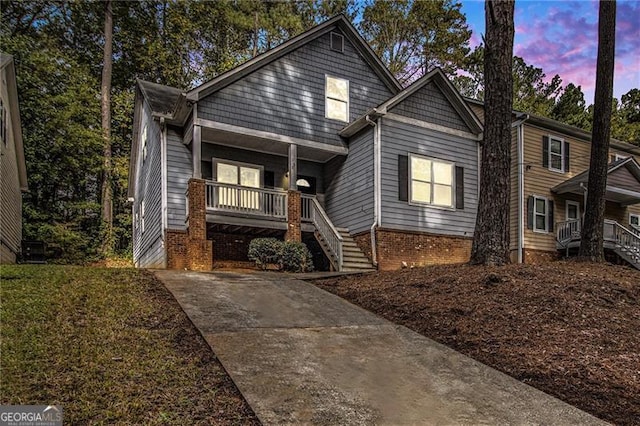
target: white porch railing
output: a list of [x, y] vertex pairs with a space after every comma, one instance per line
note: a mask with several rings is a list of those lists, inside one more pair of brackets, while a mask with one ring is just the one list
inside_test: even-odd
[[563, 222], [557, 223], [557, 240], [560, 244], [564, 246], [568, 243], [573, 240], [579, 239], [581, 234], [581, 219], [574, 219]]
[[254, 188], [208, 181], [206, 183], [206, 209], [219, 212], [244, 214], [267, 217], [282, 220], [287, 220], [287, 193], [283, 191], [259, 188]]
[[326, 244], [326, 249], [330, 252], [328, 257], [336, 271], [341, 271], [343, 262], [343, 238], [332, 223], [324, 210], [315, 197], [304, 194], [302, 196], [302, 219], [305, 220], [305, 215], [308, 215], [308, 219], [313, 223], [317, 231], [323, 239]]
[[[617, 222], [612, 220], [605, 220], [603, 226], [603, 238], [617, 254], [639, 269], [640, 269], [640, 235], [626, 228]], [[572, 241], [579, 241], [581, 237], [581, 221], [577, 219], [558, 223], [557, 226], [557, 240], [560, 246], [565, 247]]]

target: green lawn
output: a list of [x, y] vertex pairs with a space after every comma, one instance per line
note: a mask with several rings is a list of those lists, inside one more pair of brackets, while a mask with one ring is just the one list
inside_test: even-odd
[[0, 266], [0, 404], [62, 404], [67, 424], [106, 422], [106, 423], [257, 424], [256, 418], [206, 344], [166, 289], [147, 272], [138, 270], [39, 265]]

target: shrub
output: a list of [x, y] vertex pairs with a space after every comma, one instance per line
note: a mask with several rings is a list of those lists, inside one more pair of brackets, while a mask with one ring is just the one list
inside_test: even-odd
[[283, 243], [280, 255], [280, 269], [291, 272], [308, 272], [313, 271], [313, 265], [312, 256], [305, 243], [289, 241]]
[[273, 238], [256, 238], [251, 241], [249, 246], [248, 255], [249, 260], [254, 261], [256, 266], [264, 270], [270, 264], [280, 264], [280, 253], [282, 250], [283, 242]]

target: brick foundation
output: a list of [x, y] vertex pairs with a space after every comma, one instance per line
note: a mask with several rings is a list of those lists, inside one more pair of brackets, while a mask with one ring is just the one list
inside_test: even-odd
[[205, 181], [201, 179], [190, 179], [188, 185], [188, 198], [189, 206], [187, 231], [177, 230], [166, 230], [167, 267], [171, 269], [185, 269], [201, 271], [211, 271], [213, 262], [213, 242], [206, 239], [206, 214]]
[[523, 263], [528, 264], [538, 264], [547, 263], [552, 261], [559, 260], [561, 256], [560, 252], [556, 251], [548, 251], [529, 249], [524, 248]]
[[410, 266], [422, 266], [436, 264], [468, 263], [471, 253], [472, 239], [468, 238], [402, 231], [379, 228], [376, 231], [376, 240], [378, 264], [378, 270], [392, 270], [401, 269], [403, 260]]
[[285, 241], [292, 241], [301, 242], [302, 238], [301, 225], [301, 191], [289, 190], [287, 199], [288, 209], [288, 227], [285, 236]]

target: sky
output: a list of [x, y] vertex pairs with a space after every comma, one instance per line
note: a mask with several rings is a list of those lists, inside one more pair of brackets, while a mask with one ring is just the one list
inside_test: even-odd
[[[598, 2], [589, 0], [567, 1], [517, 0], [515, 7], [515, 30], [514, 55], [522, 57], [527, 64], [542, 68], [548, 80], [557, 74], [563, 79], [563, 86], [569, 83], [581, 86], [587, 105], [592, 104], [594, 96], [597, 52]], [[640, 0], [618, 0], [617, 5], [616, 34], [616, 49], [614, 79], [614, 97], [619, 98], [633, 88], [640, 88]], [[480, 43], [484, 32], [484, 0], [461, 0], [462, 10], [473, 33], [471, 40], [472, 48]]]

